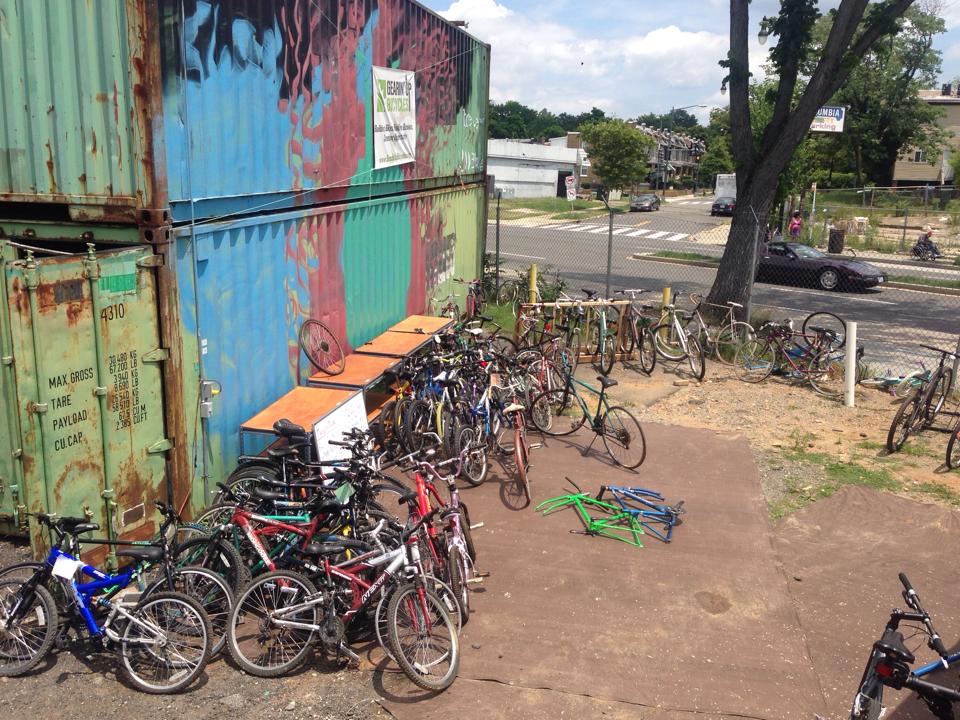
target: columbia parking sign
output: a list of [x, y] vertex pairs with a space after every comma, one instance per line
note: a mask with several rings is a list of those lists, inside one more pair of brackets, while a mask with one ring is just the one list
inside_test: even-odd
[[840, 106], [823, 106], [818, 111], [811, 125], [811, 131], [818, 132], [828, 132], [839, 133], [843, 131], [845, 115], [845, 108]]

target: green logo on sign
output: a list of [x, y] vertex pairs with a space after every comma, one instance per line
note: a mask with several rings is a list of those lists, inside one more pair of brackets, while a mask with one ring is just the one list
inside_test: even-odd
[[382, 79], [378, 79], [377, 82], [378, 87], [376, 109], [377, 112], [385, 112], [384, 99], [387, 93], [387, 81]]

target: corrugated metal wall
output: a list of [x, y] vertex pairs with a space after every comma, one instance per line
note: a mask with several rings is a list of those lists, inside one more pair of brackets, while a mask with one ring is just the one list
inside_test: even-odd
[[[483, 185], [458, 188], [206, 225], [178, 229], [176, 243], [177, 268], [183, 324], [187, 428], [198, 428], [198, 393], [201, 362], [204, 377], [222, 385], [209, 426], [209, 457], [211, 477], [219, 481], [233, 466], [239, 451], [237, 428], [243, 422], [309, 375], [308, 362], [303, 358], [297, 378], [298, 349], [296, 333], [302, 320], [315, 316], [330, 324], [351, 347], [361, 344], [409, 314], [423, 311], [428, 297], [453, 291], [453, 276], [475, 277], [480, 269], [477, 249], [483, 235], [481, 220], [485, 201]], [[203, 449], [195, 435], [190, 441], [190, 453], [199, 476]]]

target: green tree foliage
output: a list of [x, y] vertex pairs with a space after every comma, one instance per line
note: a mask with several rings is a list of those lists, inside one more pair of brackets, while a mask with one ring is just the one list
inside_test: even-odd
[[562, 136], [571, 131], [576, 131], [580, 125], [607, 119], [605, 112], [595, 107], [589, 111], [574, 115], [567, 113], [555, 114], [547, 109], [535, 110], [516, 101], [508, 101], [504, 103], [491, 103], [489, 111], [489, 137], [499, 139], [505, 138], [518, 139], [536, 139]]
[[620, 120], [599, 120], [579, 126], [585, 144], [593, 173], [600, 179], [606, 189], [615, 189], [636, 184], [644, 180], [647, 174], [649, 153], [656, 141]]

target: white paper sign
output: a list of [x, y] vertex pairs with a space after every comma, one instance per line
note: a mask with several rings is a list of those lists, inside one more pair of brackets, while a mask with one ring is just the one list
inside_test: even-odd
[[70, 559], [60, 555], [56, 560], [53, 567], [52, 572], [54, 576], [68, 580], [73, 579], [79, 567], [84, 564], [80, 561]]
[[341, 459], [350, 457], [350, 452], [348, 448], [330, 445], [329, 441], [334, 440], [340, 442], [346, 441], [342, 433], [357, 428], [367, 431], [368, 425], [366, 409], [363, 394], [359, 392], [325, 416], [314, 425], [313, 430], [318, 458], [322, 461]]
[[415, 99], [416, 85], [414, 72], [387, 68], [373, 67], [373, 110], [374, 166], [378, 168], [390, 167], [415, 161], [416, 147], [416, 112]]

